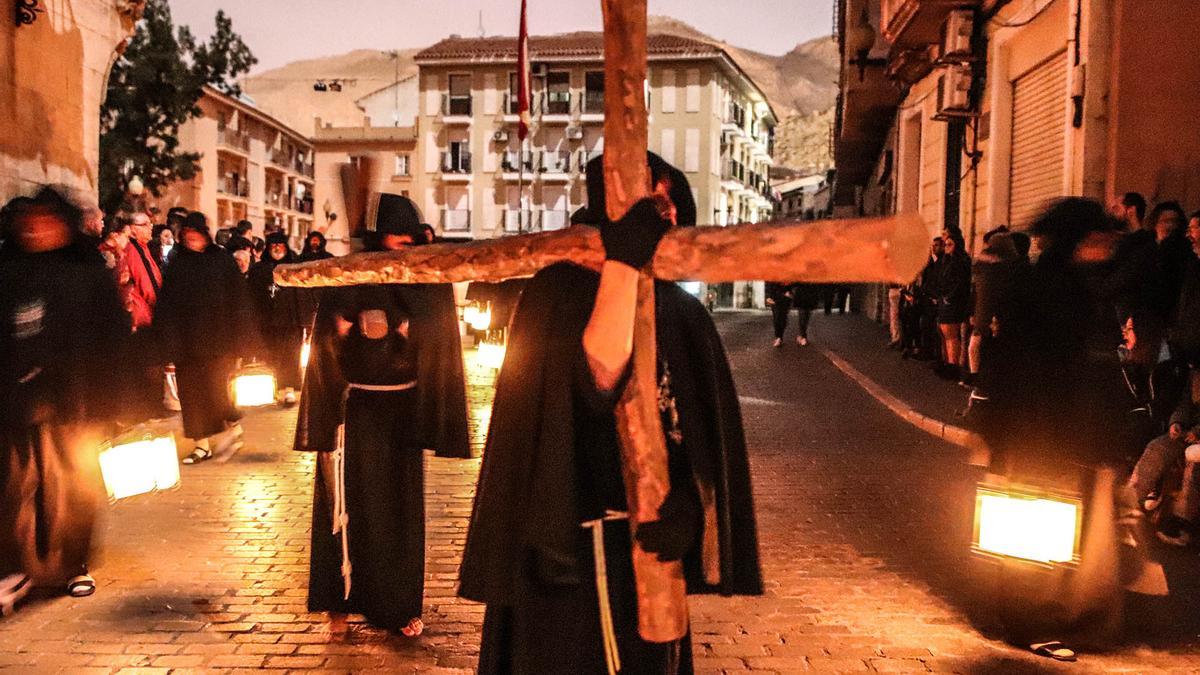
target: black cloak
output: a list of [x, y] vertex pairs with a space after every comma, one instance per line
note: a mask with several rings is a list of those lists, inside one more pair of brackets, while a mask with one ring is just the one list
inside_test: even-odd
[[[461, 569], [459, 596], [480, 602], [511, 604], [514, 580], [531, 560], [535, 565], [544, 560], [585, 568], [590, 561], [577, 560], [580, 531], [573, 401], [573, 372], [582, 352], [582, 334], [594, 305], [599, 275], [566, 263], [547, 268], [530, 280], [514, 315], [506, 359], [498, 380], [495, 403]], [[756, 595], [762, 592], [749, 471], [738, 400], [720, 339], [703, 305], [676, 285], [661, 282], [655, 287], [659, 355], [670, 368], [684, 443], [694, 474], [715, 490], [718, 531], [720, 582], [712, 586], [705, 582], [697, 545], [683, 560], [689, 592]]]
[[[471, 457], [467, 421], [466, 398], [461, 345], [452, 289], [449, 285], [392, 285], [388, 287], [411, 312], [410, 337], [417, 351], [418, 402], [417, 406], [418, 438], [421, 447], [434, 450], [439, 457], [466, 458]], [[294, 447], [302, 451], [332, 451], [337, 427], [342, 420], [341, 401], [346, 384], [336, 360], [334, 344], [337, 295], [354, 289], [326, 289], [321, 291], [321, 300], [314, 325], [309, 362], [305, 374]]]

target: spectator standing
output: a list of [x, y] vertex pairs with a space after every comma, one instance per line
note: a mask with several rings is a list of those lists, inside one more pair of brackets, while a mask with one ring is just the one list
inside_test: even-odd
[[130, 228], [131, 236], [125, 251], [124, 264], [127, 269], [129, 281], [129, 305], [132, 318], [132, 324], [135, 331], [149, 326], [152, 322], [153, 312], [162, 283], [161, 271], [149, 247], [151, 242], [152, 226], [149, 216], [144, 213], [138, 213], [133, 216]]
[[242, 219], [232, 229], [229, 240], [223, 247], [231, 253], [244, 249], [253, 249], [253, 243], [251, 239], [252, 233], [252, 224], [247, 220]]
[[6, 614], [33, 585], [65, 586], [71, 596], [87, 596], [95, 591], [95, 582], [87, 571], [96, 514], [103, 496], [95, 450], [105, 425], [119, 413], [119, 372], [111, 367], [122, 360], [130, 327], [109, 271], [95, 263], [94, 249], [79, 241], [82, 213], [54, 190], [44, 189], [35, 198], [17, 200], [5, 209], [0, 227], [5, 244], [0, 265], [0, 400], [0, 512], [0, 609]]
[[169, 225], [162, 224], [154, 226], [149, 246], [153, 258], [161, 270], [167, 266], [174, 257], [175, 245], [174, 232]]
[[942, 364], [938, 371], [939, 375], [949, 379], [959, 378], [963, 352], [962, 327], [970, 315], [971, 273], [971, 261], [965, 250], [961, 234], [954, 232], [944, 234], [944, 254], [938, 264], [937, 291], [938, 295], [937, 322], [942, 344]]
[[985, 234], [983, 239], [984, 247], [972, 265], [972, 285], [974, 292], [972, 327], [968, 349], [968, 371], [964, 379], [966, 385], [974, 386], [980, 369], [986, 342], [993, 337], [993, 323], [999, 306], [1012, 291], [1012, 286], [1023, 265], [1028, 263], [1019, 253], [1012, 236], [1006, 227], [1002, 226]]
[[181, 248], [178, 256], [167, 271], [157, 309], [156, 321], [168, 360], [175, 364], [185, 435], [194, 442], [194, 449], [183, 461], [188, 464], [204, 461], [214, 455], [236, 451], [241, 444], [240, 414], [231, 401], [229, 383], [240, 356], [255, 353], [257, 344], [257, 328], [245, 283], [232, 258], [214, 245], [204, 214], [193, 212], [181, 228]]
[[266, 240], [266, 254], [261, 261], [254, 264], [249, 273], [249, 285], [257, 310], [267, 363], [271, 366], [281, 392], [281, 402], [294, 405], [302, 380], [299, 357], [305, 331], [309, 326], [313, 310], [305, 289], [278, 287], [273, 278], [276, 265], [294, 263], [297, 257], [288, 247], [287, 235], [281, 232], [269, 234]]
[[919, 337], [916, 349], [908, 355], [923, 359], [938, 359], [941, 353], [941, 340], [937, 320], [937, 309], [941, 298], [938, 290], [940, 266], [940, 262], [945, 253], [944, 242], [941, 237], [935, 237], [931, 243], [929, 259], [919, 276], [913, 288], [913, 300], [917, 307], [919, 330]]
[[1126, 192], [1116, 204], [1112, 210], [1114, 215], [1123, 225], [1125, 232], [1135, 232], [1143, 228], [1142, 222], [1145, 217], [1147, 202], [1141, 194], [1136, 192]]

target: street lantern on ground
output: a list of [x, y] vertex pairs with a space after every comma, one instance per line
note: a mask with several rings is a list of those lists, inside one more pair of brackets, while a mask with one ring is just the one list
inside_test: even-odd
[[463, 317], [464, 322], [472, 329], [478, 331], [486, 331], [490, 329], [492, 316], [491, 312], [490, 305], [486, 304], [481, 305], [477, 303], [469, 305], [464, 308]]
[[98, 460], [108, 496], [114, 501], [134, 496], [176, 487], [180, 479], [178, 459], [174, 437], [169, 433], [156, 434], [148, 428], [140, 427], [115, 439], [105, 442], [101, 447]]

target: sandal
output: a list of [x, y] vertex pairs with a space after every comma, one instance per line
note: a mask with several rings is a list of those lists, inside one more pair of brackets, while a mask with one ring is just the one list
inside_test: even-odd
[[68, 582], [67, 589], [67, 593], [72, 597], [80, 598], [92, 595], [96, 589], [95, 579], [88, 574], [82, 574], [73, 578]]
[[192, 452], [181, 460], [182, 464], [191, 465], [202, 462], [212, 457], [213, 451], [197, 446], [193, 450]]
[[27, 574], [15, 573], [0, 579], [0, 616], [9, 616], [14, 612], [16, 604], [28, 594], [32, 587], [31, 579]]
[[1075, 662], [1077, 659], [1075, 652], [1059, 641], [1051, 641], [1043, 643], [1033, 643], [1029, 645], [1029, 649], [1035, 654], [1041, 656], [1064, 662]]
[[419, 636], [423, 633], [424, 627], [423, 621], [419, 618], [412, 618], [405, 627], [400, 630], [402, 634], [407, 637], [414, 638]]

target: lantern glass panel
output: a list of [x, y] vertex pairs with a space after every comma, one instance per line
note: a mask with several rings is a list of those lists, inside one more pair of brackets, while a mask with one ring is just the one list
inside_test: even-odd
[[1004, 491], [980, 486], [976, 498], [976, 548], [981, 552], [1044, 563], [1068, 563], [1075, 560], [1078, 550], [1081, 503], [1077, 500], [1044, 496], [1014, 491]]

